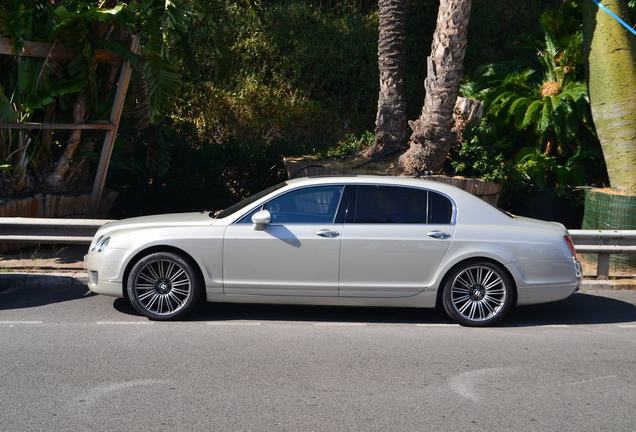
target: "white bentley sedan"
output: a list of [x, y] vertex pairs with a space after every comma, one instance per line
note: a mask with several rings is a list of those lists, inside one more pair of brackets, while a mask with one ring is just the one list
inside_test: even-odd
[[350, 176], [306, 178], [290, 180], [267, 189], [215, 214], [207, 212], [162, 215], [134, 218], [108, 223], [97, 232], [84, 261], [89, 275], [89, 288], [96, 293], [128, 298], [137, 311], [151, 319], [162, 320], [182, 318], [201, 301], [361, 306], [442, 307], [451, 318], [463, 325], [479, 326], [490, 325], [501, 319], [513, 306], [555, 301], [567, 298], [578, 288], [582, 274], [571, 239], [561, 224], [530, 219], [509, 215], [468, 193], [447, 184], [405, 177]]

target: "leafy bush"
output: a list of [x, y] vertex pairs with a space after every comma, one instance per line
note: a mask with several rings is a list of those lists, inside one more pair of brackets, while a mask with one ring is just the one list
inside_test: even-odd
[[510, 144], [497, 144], [497, 137], [492, 129], [485, 120], [476, 125], [469, 125], [464, 131], [465, 140], [453, 151], [451, 159], [451, 165], [456, 174], [468, 177], [476, 177], [488, 181], [503, 183], [509, 180], [512, 174], [513, 166], [497, 148], [508, 146]]
[[537, 53], [534, 60], [522, 66], [518, 61], [484, 65], [478, 68], [469, 81], [463, 84], [461, 90], [462, 96], [477, 98], [484, 102], [484, 118], [479, 126], [470, 128], [464, 134], [464, 141], [456, 153], [452, 165], [458, 173], [467, 173], [489, 179], [505, 181], [510, 189], [521, 188], [540, 190], [554, 190], [557, 195], [565, 196], [577, 185], [601, 183], [605, 180], [604, 167], [597, 162], [602, 158], [592, 123], [586, 85], [583, 81], [583, 66], [581, 22], [572, 17], [577, 4], [570, 1], [563, 4], [559, 9], [543, 15], [541, 20], [544, 36], [542, 42], [527, 44]]
[[375, 133], [372, 131], [366, 131], [358, 136], [352, 134], [348, 134], [333, 147], [328, 148], [322, 152], [323, 157], [334, 158], [350, 156], [358, 153], [364, 149], [372, 146], [375, 142]]
[[[179, 99], [161, 125], [138, 132], [129, 122], [121, 132], [109, 178], [109, 186], [120, 191], [118, 215], [160, 211], [194, 210], [201, 207], [217, 208], [282, 178], [279, 157], [311, 153], [336, 157], [348, 155], [372, 141], [375, 115], [378, 91], [377, 52], [377, 2], [366, 0], [270, 0], [233, 2], [221, 0], [222, 8], [209, 15], [195, 12], [192, 17], [196, 24], [189, 27], [180, 44], [184, 81]], [[537, 34], [538, 15], [547, 6], [533, 1], [492, 0], [488, 2], [474, 2], [467, 67], [472, 70], [477, 62], [507, 59], [519, 56], [518, 40], [522, 34]], [[427, 52], [430, 48], [438, 2], [428, 1], [409, 1], [406, 83], [410, 118], [416, 118], [422, 105]], [[507, 12], [516, 8], [523, 14]]]
[[[334, 115], [311, 100], [289, 89], [272, 86], [259, 81], [258, 77], [252, 75], [246, 77], [234, 91], [220, 88], [212, 82], [206, 82], [188, 90], [190, 98], [180, 106], [176, 107], [171, 116], [174, 121], [193, 123], [202, 140], [207, 140], [212, 144], [220, 144], [232, 140], [240, 142], [260, 141], [263, 146], [283, 148], [296, 146], [300, 150], [322, 145], [337, 139], [338, 131]], [[320, 142], [312, 141], [316, 137], [320, 137]]]

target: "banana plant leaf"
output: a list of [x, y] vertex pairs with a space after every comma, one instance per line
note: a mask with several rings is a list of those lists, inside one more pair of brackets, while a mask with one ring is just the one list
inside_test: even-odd
[[13, 105], [12, 105], [2, 89], [0, 87], [0, 121], [8, 123], [15, 123], [17, 120], [17, 114], [14, 109]]

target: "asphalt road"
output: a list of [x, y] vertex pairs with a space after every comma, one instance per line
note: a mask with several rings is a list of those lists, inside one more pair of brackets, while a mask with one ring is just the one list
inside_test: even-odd
[[431, 310], [237, 305], [206, 305], [189, 322], [152, 323], [136, 315], [124, 301], [87, 294], [83, 286], [56, 287], [34, 285], [19, 289], [3, 288], [0, 292], [0, 431], [417, 431], [636, 431], [636, 291], [585, 292], [559, 303], [516, 309], [500, 327], [485, 329], [461, 328]]

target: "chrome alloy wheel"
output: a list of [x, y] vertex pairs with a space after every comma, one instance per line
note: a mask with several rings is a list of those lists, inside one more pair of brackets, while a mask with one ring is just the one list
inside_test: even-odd
[[192, 294], [192, 284], [187, 271], [177, 262], [167, 259], [157, 259], [148, 262], [139, 270], [135, 279], [134, 287], [137, 300], [142, 307], [153, 314], [162, 315], [171, 315], [183, 308], [187, 303]]
[[507, 291], [502, 277], [493, 269], [485, 266], [475, 265], [466, 268], [456, 275], [451, 284], [451, 299], [453, 307], [463, 318], [472, 321], [485, 321], [494, 318], [500, 313], [506, 302]]

